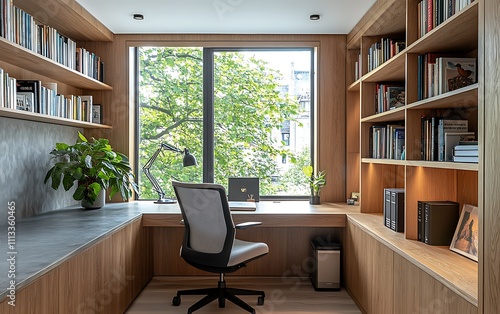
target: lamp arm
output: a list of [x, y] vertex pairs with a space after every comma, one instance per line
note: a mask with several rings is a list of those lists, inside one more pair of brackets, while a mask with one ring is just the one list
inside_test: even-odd
[[160, 199], [164, 198], [165, 194], [163, 190], [156, 179], [151, 175], [150, 170], [151, 167], [154, 162], [163, 148], [159, 147], [146, 163], [143, 168], [143, 170], [146, 176], [150, 181], [152, 184], [153, 188], [158, 194]]
[[158, 193], [159, 197], [160, 200], [165, 198], [165, 193], [161, 187], [158, 181], [154, 178], [150, 172], [150, 169], [156, 159], [162, 150], [167, 150], [183, 154], [183, 151], [176, 147], [169, 144], [163, 143], [161, 143], [160, 146], [145, 164], [143, 167], [143, 170], [146, 176], [150, 181], [152, 185], [154, 190]]
[[161, 150], [162, 149], [173, 151], [179, 153], [183, 153], [183, 150], [180, 149], [176, 147], [169, 144], [163, 143], [161, 143], [160, 146]]

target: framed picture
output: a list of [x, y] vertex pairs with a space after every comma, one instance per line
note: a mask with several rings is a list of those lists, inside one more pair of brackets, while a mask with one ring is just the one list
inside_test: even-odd
[[102, 109], [101, 105], [97, 104], [93, 104], [92, 107], [92, 123], [102, 124]]
[[478, 207], [473, 206], [468, 204], [464, 204], [462, 212], [453, 238], [450, 247], [451, 250], [467, 257], [477, 262], [478, 260], [478, 229], [479, 225], [478, 216]]

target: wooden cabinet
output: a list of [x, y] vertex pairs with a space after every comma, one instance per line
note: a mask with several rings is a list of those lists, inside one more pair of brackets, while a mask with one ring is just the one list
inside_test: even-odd
[[[446, 254], [440, 249], [435, 248], [426, 253], [423, 244], [408, 241], [402, 237], [392, 237], [391, 231], [379, 224], [382, 220], [380, 215], [376, 216], [359, 214], [348, 215], [345, 237], [345, 286], [365, 313], [460, 313], [467, 314], [478, 313], [477, 300], [473, 300], [477, 292], [477, 285], [465, 290], [460, 287], [471, 273], [477, 273], [477, 265], [463, 264], [459, 256], [450, 252]], [[443, 252], [449, 260], [443, 266], [448, 267], [456, 265], [463, 268], [459, 270], [450, 269], [446, 274], [438, 274], [432, 270], [435, 266], [434, 262]], [[468, 284], [473, 285], [474, 281]]]
[[0, 313], [37, 313], [123, 313], [152, 277], [152, 261], [151, 242], [148, 228], [142, 228], [142, 219], [138, 218], [128, 223], [103, 239], [77, 254], [23, 288], [16, 290], [16, 307], [8, 305], [8, 298], [0, 304]]
[[[451, 252], [448, 247], [430, 247], [417, 241], [417, 200], [450, 200], [460, 203], [460, 209], [465, 204], [479, 205], [479, 172], [480, 164], [430, 161], [421, 160], [421, 115], [444, 117], [457, 116], [468, 120], [469, 128], [479, 140], [482, 128], [479, 117], [478, 94], [480, 82], [460, 89], [419, 100], [418, 93], [418, 55], [433, 53], [463, 57], [475, 57], [477, 70], [482, 57], [478, 52], [478, 11], [482, 0], [476, 0], [419, 38], [418, 31], [418, 10], [419, 0], [387, 0], [377, 2], [348, 36], [347, 71], [347, 137], [349, 158], [348, 169], [347, 194], [359, 191], [361, 195], [361, 212], [371, 214], [382, 213], [384, 204], [383, 197], [384, 188], [405, 188], [405, 230], [403, 234], [394, 233], [394, 237], [399, 241], [417, 242], [419, 250], [429, 250], [436, 259], [423, 268], [427, 269], [436, 280], [448, 288], [469, 291], [471, 284], [475, 286], [471, 294], [465, 293], [473, 306], [478, 306], [478, 271], [468, 272], [451, 284], [448, 267], [452, 267], [456, 272], [462, 267], [477, 269], [477, 263]], [[405, 127], [405, 160], [373, 158], [370, 129], [374, 126], [385, 126], [390, 124], [399, 124]], [[370, 72], [367, 65], [369, 50], [373, 43], [385, 37], [405, 38], [406, 48]], [[405, 106], [377, 113], [375, 102], [377, 83], [397, 83], [405, 86]], [[361, 77], [354, 82], [355, 62], [361, 62]], [[459, 261], [458, 265], [449, 265], [447, 260], [456, 256]], [[396, 310], [400, 307], [394, 305], [395, 312], [409, 312]], [[414, 265], [420, 265], [417, 259], [412, 261]], [[400, 14], [406, 18], [395, 18]]]
[[[0, 67], [13, 78], [20, 79], [39, 80], [43, 83], [58, 83], [58, 93], [64, 94], [85, 95], [89, 94], [93, 91], [111, 91], [112, 87], [36, 53], [17, 44], [0, 37]], [[113, 40], [113, 34], [101, 23], [92, 16], [75, 1], [54, 0], [49, 4], [33, 0], [15, 0], [14, 5], [33, 15], [45, 24], [53, 27], [75, 41], [109, 41]], [[78, 127], [88, 129], [106, 129], [111, 127], [103, 124], [96, 124], [69, 119], [56, 117], [43, 114], [26, 112], [0, 107], [0, 116], [11, 118]]]

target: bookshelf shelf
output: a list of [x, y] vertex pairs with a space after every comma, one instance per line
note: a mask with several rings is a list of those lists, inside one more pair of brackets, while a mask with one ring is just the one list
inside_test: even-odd
[[400, 121], [405, 119], [405, 107], [402, 107], [391, 110], [378, 114], [366, 117], [361, 119], [361, 122], [385, 122]]
[[77, 127], [87, 129], [110, 129], [113, 127], [106, 125], [86, 122], [57, 117], [40, 114], [36, 113], [26, 112], [21, 111], [7, 108], [0, 108], [0, 116], [4, 117], [38, 122], [69, 126], [73, 127]]
[[360, 81], [358, 78], [358, 80], [354, 82], [349, 86], [347, 90], [350, 92], [359, 91], [360, 91]]
[[407, 47], [406, 52], [407, 53], [449, 52], [448, 51], [466, 52], [477, 48], [478, 38], [478, 1], [474, 1], [467, 7], [458, 12], [440, 25]]
[[50, 2], [33, 0], [14, 0], [14, 5], [31, 14], [35, 14], [35, 16], [43, 20], [39, 21], [45, 23], [55, 28], [63, 34], [77, 41], [107, 41], [109, 42], [113, 40], [113, 33], [97, 19], [93, 16], [76, 1], [52, 0]]
[[474, 171], [478, 171], [478, 164], [476, 163], [467, 163], [445, 162], [429, 161], [413, 160], [409, 160], [405, 162], [409, 166], [422, 167], [431, 168], [444, 169], [459, 170]]
[[478, 99], [478, 83], [453, 91], [446, 93], [441, 94], [433, 97], [409, 104], [405, 107], [408, 109], [428, 109], [451, 108], [472, 108], [477, 107]]
[[362, 163], [369, 164], [374, 164], [393, 165], [397, 165], [402, 166], [406, 165], [407, 162], [405, 160], [387, 159], [366, 158], [365, 158], [362, 158], [361, 161]]
[[405, 55], [403, 51], [368, 73], [360, 79], [364, 82], [379, 82], [386, 81], [384, 82], [395, 81], [404, 81], [405, 77]]
[[92, 90], [112, 90], [112, 87], [69, 68], [41, 55], [35, 53], [17, 44], [0, 37], [0, 50], [1, 60], [16, 65], [21, 68], [43, 75], [50, 78], [78, 88]]

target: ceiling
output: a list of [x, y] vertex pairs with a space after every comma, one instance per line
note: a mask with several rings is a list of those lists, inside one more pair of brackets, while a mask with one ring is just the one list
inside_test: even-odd
[[[180, 0], [76, 0], [115, 34], [134, 33], [206, 33], [229, 34], [347, 34], [355, 25], [373, 4], [377, 0]], [[144, 20], [140, 21], [132, 19], [135, 13], [144, 14]], [[311, 21], [308, 17], [312, 14], [318, 14], [322, 17], [317, 21]]]

